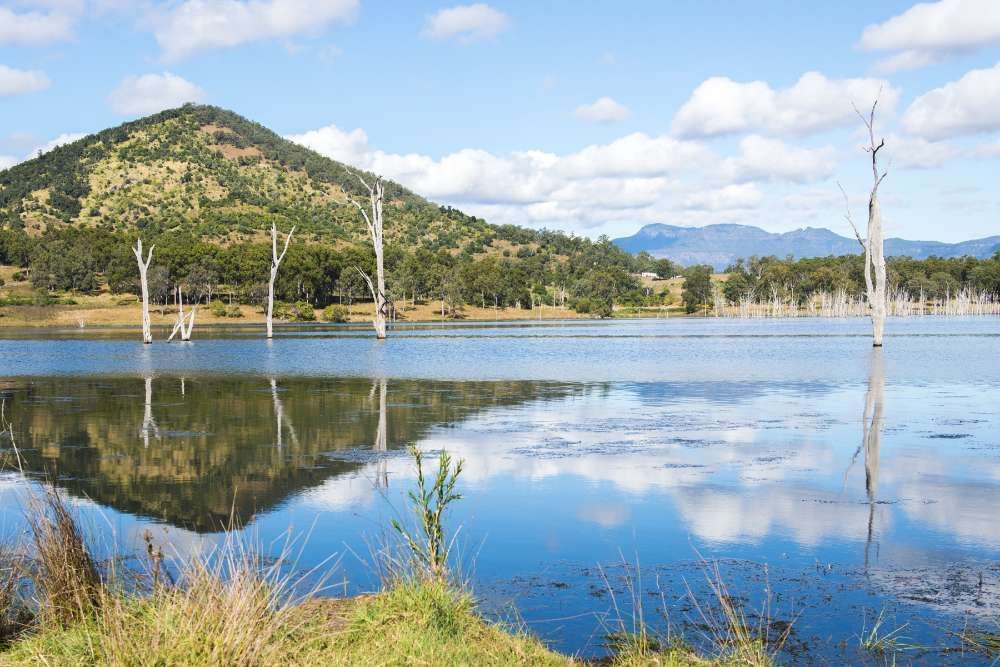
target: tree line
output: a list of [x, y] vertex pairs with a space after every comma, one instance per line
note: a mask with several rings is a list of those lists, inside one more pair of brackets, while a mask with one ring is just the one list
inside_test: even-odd
[[[719, 287], [727, 303], [733, 305], [745, 300], [758, 303], [774, 300], [804, 304], [820, 293], [831, 294], [841, 292], [853, 298], [865, 294], [864, 256], [851, 255], [796, 259], [770, 256], [740, 259], [725, 269], [726, 279]], [[954, 296], [965, 288], [992, 295], [1000, 295], [1000, 250], [990, 258], [980, 259], [969, 256], [954, 258], [931, 257], [920, 260], [904, 257], [892, 257], [887, 259], [887, 275], [889, 290], [894, 293], [903, 293], [913, 300], [940, 301]], [[694, 312], [715, 299], [711, 266], [699, 265], [686, 268], [683, 301], [688, 312]]]
[[[387, 293], [394, 305], [437, 301], [445, 315], [457, 315], [465, 305], [502, 309], [559, 305], [610, 317], [615, 304], [643, 302], [651, 296], [641, 290], [637, 274], [645, 270], [675, 274], [680, 269], [667, 260], [655, 260], [647, 254], [632, 256], [604, 238], [594, 241], [546, 231], [521, 233], [517, 228], [498, 228], [496, 236], [475, 247], [454, 251], [387, 244], [385, 254]], [[37, 237], [16, 229], [0, 230], [0, 264], [22, 267], [24, 277], [40, 290], [96, 293], [105, 287], [113, 294], [136, 294], [139, 290], [139, 272], [131, 249], [135, 244], [136, 235], [99, 228], [52, 229]], [[188, 299], [260, 305], [266, 301], [272, 247], [264, 239], [224, 245], [205, 241], [189, 233], [174, 231], [144, 239], [157, 247], [147, 275], [152, 302], [166, 304], [181, 284]], [[359, 270], [372, 275], [375, 259], [371, 246], [332, 243], [322, 240], [296, 240], [290, 245], [274, 286], [277, 300], [320, 308], [335, 304], [347, 305], [372, 298]]]
[[[669, 303], [665, 282], [643, 290], [637, 274], [649, 271], [663, 278], [684, 275], [683, 305], [691, 313], [714, 301], [716, 288], [731, 305], [746, 299], [759, 302], [778, 298], [803, 304], [817, 294], [842, 291], [852, 297], [864, 294], [863, 257], [859, 255], [799, 259], [770, 257], [743, 258], [726, 268], [727, 279], [713, 288], [713, 269], [705, 264], [682, 268], [669, 260], [625, 253], [604, 237], [595, 241], [549, 231], [536, 231], [501, 225], [492, 240], [456, 251], [386, 244], [385, 254], [387, 293], [396, 307], [417, 302], [436, 302], [446, 316], [457, 316], [466, 304], [487, 308], [563, 306], [600, 316], [610, 316], [616, 306], [657, 306]], [[65, 228], [31, 237], [20, 229], [0, 229], [0, 264], [18, 266], [37, 289], [97, 293], [104, 286], [114, 294], [138, 294], [138, 271], [131, 250], [136, 236], [97, 228]], [[202, 240], [189, 233], [173, 231], [146, 240], [157, 245], [148, 276], [153, 303], [167, 304], [178, 284], [192, 300], [259, 305], [265, 304], [271, 259], [270, 243], [264, 240], [223, 245]], [[277, 300], [320, 308], [371, 300], [369, 291], [355, 267], [371, 274], [375, 258], [370, 246], [295, 239], [289, 248], [275, 285]], [[1000, 295], [1000, 255], [989, 258], [888, 258], [889, 288], [907, 292], [912, 298], [943, 299], [966, 288]]]

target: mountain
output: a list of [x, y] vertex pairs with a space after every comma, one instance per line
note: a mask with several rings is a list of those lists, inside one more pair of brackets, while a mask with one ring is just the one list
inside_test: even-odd
[[[269, 228], [273, 220], [283, 231], [296, 224], [300, 236], [350, 243], [367, 240], [363, 222], [347, 196], [367, 198], [367, 193], [349, 167], [287, 140], [264, 127], [225, 109], [201, 105], [186, 105], [93, 134], [0, 172], [0, 227], [22, 227], [34, 236], [51, 227], [89, 226], [120, 230], [143, 229], [153, 233], [178, 229], [223, 242], [251, 238]], [[386, 183], [386, 207], [393, 224], [387, 227], [387, 238], [401, 245], [451, 249], [482, 241], [492, 230], [484, 221], [432, 203], [394, 183]]]
[[[860, 253], [860, 247], [856, 239], [844, 237], [824, 228], [806, 228], [784, 233], [770, 233], [757, 227], [737, 224], [720, 224], [701, 227], [682, 227], [663, 224], [648, 224], [632, 236], [615, 239], [614, 244], [631, 253], [645, 251], [658, 258], [668, 258], [683, 265], [708, 264], [720, 270], [737, 259], [753, 256], [792, 256], [797, 258]], [[931, 256], [954, 257], [969, 255], [987, 259], [1000, 249], [1000, 235], [985, 238], [950, 244], [936, 241], [911, 241], [898, 238], [886, 238], [886, 253], [890, 256], [908, 256], [919, 259]]]

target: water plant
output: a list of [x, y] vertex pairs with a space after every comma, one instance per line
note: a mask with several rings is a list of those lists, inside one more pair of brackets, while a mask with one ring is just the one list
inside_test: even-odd
[[874, 618], [870, 628], [868, 624], [868, 613], [865, 614], [861, 631], [858, 637], [860, 648], [866, 652], [879, 655], [896, 653], [909, 647], [904, 643], [901, 634], [909, 624], [904, 624], [886, 633], [886, 616], [884, 607]]

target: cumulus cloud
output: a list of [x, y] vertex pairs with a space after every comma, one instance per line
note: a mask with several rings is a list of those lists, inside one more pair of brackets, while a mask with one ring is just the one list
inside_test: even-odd
[[779, 140], [762, 137], [758, 135], [750, 135], [741, 140], [740, 145], [741, 154], [737, 157], [727, 158], [723, 163], [720, 170], [723, 179], [737, 183], [756, 181], [784, 181], [798, 183], [812, 183], [829, 177], [834, 172], [836, 165], [835, 157], [836, 153], [832, 146], [815, 149], [802, 148], [788, 144]]
[[963, 150], [948, 142], [932, 142], [920, 137], [913, 137], [897, 135], [886, 136], [886, 150], [891, 158], [893, 165], [901, 168], [912, 169], [931, 169], [940, 167], [949, 161], [964, 154]]
[[461, 43], [467, 44], [495, 37], [509, 25], [509, 19], [506, 14], [486, 4], [478, 3], [443, 9], [428, 17], [422, 33], [424, 37], [432, 39], [446, 39], [455, 38]]
[[883, 112], [892, 112], [899, 98], [899, 91], [886, 82], [875, 78], [830, 79], [818, 72], [806, 72], [792, 87], [776, 90], [764, 81], [740, 82], [724, 77], [713, 77], [701, 83], [673, 118], [673, 133], [683, 137], [701, 137], [743, 132], [761, 132], [784, 135], [804, 135], [844, 125], [856, 120], [851, 102], [866, 106], [881, 93], [880, 104]]
[[0, 64], [0, 97], [17, 95], [44, 90], [50, 86], [49, 78], [42, 72], [37, 70], [19, 70]]
[[721, 188], [691, 193], [683, 201], [684, 207], [689, 209], [709, 211], [740, 210], [754, 209], [763, 201], [763, 194], [754, 183], [745, 183], [725, 186]]
[[604, 96], [589, 104], [580, 106], [576, 108], [575, 112], [576, 117], [586, 121], [603, 123], [619, 121], [626, 119], [630, 113], [628, 108], [609, 97]]
[[126, 77], [109, 96], [108, 101], [111, 107], [117, 112], [124, 115], [144, 115], [179, 106], [185, 103], [201, 101], [205, 96], [204, 91], [196, 85], [170, 72], [159, 74], [147, 74], [140, 76]]
[[16, 157], [4, 155], [0, 155], [0, 171], [5, 170], [13, 166], [19, 162]]
[[920, 3], [882, 23], [870, 25], [863, 31], [859, 46], [867, 50], [878, 51], [895, 51], [899, 53], [877, 63], [876, 69], [886, 72], [923, 67], [954, 53], [1000, 43], [1000, 4], [993, 0], [940, 0], [936, 2]]
[[314, 33], [332, 23], [351, 20], [358, 6], [358, 0], [184, 0], [156, 16], [154, 34], [163, 51], [165, 61], [176, 61], [199, 51], [217, 48], [228, 48], [255, 41], [278, 38], [284, 38], [303, 33]]
[[60, 146], [74, 142], [86, 136], [84, 133], [64, 133], [51, 140], [32, 149], [28, 154], [25, 159], [30, 159], [42, 154], [46, 153]]
[[17, 13], [6, 7], [0, 6], [0, 45], [10, 44], [19, 45], [36, 45], [45, 44], [70, 38], [72, 33], [72, 21], [69, 16], [59, 13], [26, 12], [22, 13]]
[[1000, 63], [989, 69], [972, 70], [959, 79], [932, 90], [916, 98], [903, 115], [902, 126], [906, 132], [932, 140], [992, 131], [1000, 129]]
[[[419, 154], [393, 154], [372, 147], [364, 130], [346, 131], [332, 125], [288, 138], [334, 159], [384, 174], [433, 200], [462, 205], [467, 211], [494, 221], [588, 229], [621, 220], [652, 219], [673, 208], [683, 208], [691, 189], [680, 182], [679, 176], [702, 168], [714, 160], [713, 154], [701, 144], [664, 135], [654, 137], [637, 132], [608, 143], [590, 145], [572, 153], [560, 154], [537, 150], [497, 154], [469, 147], [437, 158]], [[728, 202], [745, 207], [749, 190], [744, 188], [690, 203], [700, 210], [722, 210]]]

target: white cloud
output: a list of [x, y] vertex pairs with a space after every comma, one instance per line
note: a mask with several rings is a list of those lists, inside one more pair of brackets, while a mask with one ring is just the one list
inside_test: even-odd
[[835, 158], [836, 152], [831, 146], [815, 149], [802, 148], [790, 145], [784, 142], [751, 134], [740, 141], [741, 156], [728, 158], [721, 165], [720, 173], [725, 180], [736, 183], [773, 180], [800, 183], [810, 183], [827, 178], [834, 172], [836, 165]]
[[[288, 138], [334, 159], [385, 174], [413, 190], [436, 201], [460, 205], [472, 214], [484, 216], [495, 222], [515, 222], [537, 226], [559, 224], [562, 228], [590, 229], [613, 222], [662, 218], [666, 211], [683, 207], [683, 200], [694, 192], [679, 181], [680, 175], [697, 170], [713, 161], [712, 153], [697, 142], [685, 141], [664, 135], [655, 137], [636, 132], [605, 144], [594, 144], [564, 155], [537, 150], [520, 151], [499, 155], [471, 147], [437, 158], [419, 154], [393, 154], [372, 148], [364, 130], [345, 131], [332, 125]], [[746, 207], [750, 188], [737, 188], [690, 203], [700, 210], [723, 210], [729, 204]]]
[[0, 155], [0, 172], [11, 167], [18, 163], [17, 157], [10, 156], [4, 155]]
[[31, 45], [45, 44], [70, 38], [72, 33], [72, 20], [64, 14], [34, 12], [16, 13], [9, 8], [0, 6], [0, 44]]
[[940, 54], [929, 52], [925, 52], [908, 50], [899, 53], [887, 58], [877, 61], [871, 70], [876, 74], [887, 75], [903, 70], [914, 69], [921, 68], [939, 61], [941, 58]]
[[886, 138], [886, 150], [893, 166], [911, 169], [931, 169], [940, 167], [949, 161], [962, 155], [963, 151], [950, 143], [942, 142], [932, 142], [920, 137], [913, 137], [897, 135], [891, 135]]
[[906, 132], [929, 139], [939, 139], [991, 131], [1000, 130], [1000, 63], [989, 69], [972, 70], [959, 79], [932, 90], [915, 99], [903, 115], [902, 126]]
[[84, 133], [64, 133], [51, 140], [41, 145], [37, 146], [26, 155], [25, 159], [30, 159], [36, 157], [40, 154], [46, 153], [60, 146], [74, 142], [86, 136]]
[[109, 104], [117, 112], [124, 115], [145, 115], [191, 102], [201, 101], [205, 96], [204, 91], [196, 85], [172, 73], [165, 72], [161, 74], [149, 74], [127, 77], [119, 85], [108, 97]]
[[163, 58], [168, 61], [175, 61], [202, 50], [217, 48], [228, 48], [255, 41], [278, 38], [285, 38], [302, 33], [315, 33], [331, 23], [349, 21], [353, 16], [359, 4], [356, 0], [186, 0], [153, 18], [154, 34], [163, 51]]
[[443, 9], [428, 17], [422, 35], [431, 39], [442, 39], [457, 38], [460, 43], [467, 44], [494, 37], [508, 27], [509, 21], [507, 15], [486, 4], [478, 3]]
[[876, 68], [885, 72], [922, 67], [954, 53], [1000, 43], [1000, 4], [994, 0], [940, 0], [936, 2], [920, 3], [880, 24], [869, 25], [863, 32], [860, 42], [862, 49], [877, 51], [896, 51], [900, 53], [876, 64]]
[[50, 82], [48, 78], [43, 72], [35, 70], [19, 70], [0, 64], [0, 97], [17, 95], [44, 90], [50, 86]]
[[689, 209], [711, 211], [736, 210], [745, 210], [757, 208], [763, 199], [763, 195], [756, 185], [752, 183], [744, 183], [725, 186], [721, 188], [692, 193], [683, 200], [684, 207]]
[[892, 112], [898, 100], [900, 92], [885, 81], [872, 78], [831, 80], [818, 72], [807, 72], [790, 88], [775, 90], [765, 81], [737, 82], [725, 77], [713, 77], [701, 83], [673, 118], [673, 133], [683, 137], [697, 137], [751, 131], [785, 135], [803, 135], [847, 124], [857, 120], [851, 102], [865, 107], [881, 93], [880, 106], [884, 112]]
[[592, 103], [587, 105], [582, 105], [576, 108], [575, 113], [576, 117], [591, 122], [600, 122], [604, 123], [624, 120], [628, 117], [630, 113], [628, 108], [609, 97], [603, 96]]

